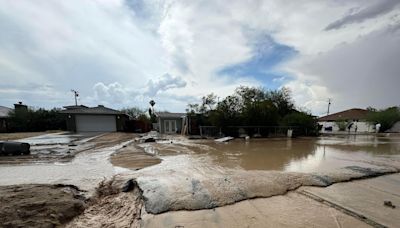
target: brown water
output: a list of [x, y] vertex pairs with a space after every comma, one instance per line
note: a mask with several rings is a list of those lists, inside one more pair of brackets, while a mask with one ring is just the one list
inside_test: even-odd
[[176, 153], [188, 153], [188, 147], [193, 158], [206, 158], [219, 166], [229, 168], [249, 170], [272, 170], [285, 171], [308, 172], [324, 171], [354, 165], [361, 163], [375, 163], [380, 160], [389, 158], [393, 156], [397, 157], [400, 153], [400, 137], [352, 136], [347, 137], [331, 137], [311, 138], [289, 139], [250, 139], [248, 142], [242, 139], [238, 139], [225, 143], [217, 143], [213, 141], [201, 142], [202, 147], [185, 146], [173, 144], [161, 146], [157, 146], [157, 153], [162, 157], [166, 155], [171, 156], [171, 151], [176, 150]]

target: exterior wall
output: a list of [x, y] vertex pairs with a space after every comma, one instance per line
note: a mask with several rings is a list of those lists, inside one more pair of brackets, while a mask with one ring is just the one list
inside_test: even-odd
[[163, 134], [165, 133], [165, 120], [176, 120], [176, 127], [178, 132], [181, 132], [182, 128], [182, 118], [172, 118], [160, 117], [158, 118], [159, 128], [159, 132]]
[[[350, 132], [355, 132], [357, 125], [357, 132], [366, 133], [371, 133], [375, 132], [374, 126], [367, 122], [361, 121], [359, 122], [353, 122], [353, 124], [350, 130]], [[325, 121], [321, 122], [318, 122], [318, 124], [322, 125], [322, 130], [321, 128], [320, 133], [335, 133], [340, 132], [339, 128], [336, 122], [332, 121]], [[327, 127], [332, 127], [332, 131], [325, 131], [326, 126]], [[345, 132], [349, 132], [348, 131], [347, 127]]]

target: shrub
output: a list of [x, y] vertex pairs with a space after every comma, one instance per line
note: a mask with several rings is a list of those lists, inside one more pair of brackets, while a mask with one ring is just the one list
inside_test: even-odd
[[381, 125], [380, 131], [384, 132], [385, 131], [391, 128], [396, 122], [400, 121], [400, 112], [399, 107], [391, 107], [389, 108], [377, 111], [371, 111], [367, 117], [367, 121], [374, 124], [380, 123]]

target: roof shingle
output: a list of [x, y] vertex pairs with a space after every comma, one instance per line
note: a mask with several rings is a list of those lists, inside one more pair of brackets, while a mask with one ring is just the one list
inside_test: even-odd
[[91, 114], [102, 115], [100, 114], [107, 115], [114, 115], [125, 114], [121, 112], [120, 111], [109, 108], [102, 106], [98, 106], [96, 107], [85, 107], [74, 109], [69, 109], [60, 111], [60, 113], [67, 114]]
[[354, 109], [351, 109], [336, 113], [325, 116], [319, 118], [318, 121], [328, 121], [347, 120], [365, 120], [369, 112], [368, 110], [356, 108], [352, 108]]
[[0, 107], [0, 118], [5, 118], [9, 117], [10, 112], [14, 109], [12, 109], [7, 107], [1, 106]]

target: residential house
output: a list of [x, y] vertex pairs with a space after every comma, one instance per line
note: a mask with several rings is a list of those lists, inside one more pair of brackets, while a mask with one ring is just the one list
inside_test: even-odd
[[66, 117], [67, 130], [75, 132], [106, 132], [125, 131], [125, 123], [128, 119], [128, 116], [126, 114], [116, 110], [99, 105], [96, 107], [89, 107], [82, 105], [77, 106], [64, 106], [64, 110], [60, 111], [60, 113], [65, 115]]
[[14, 110], [8, 107], [0, 106], [0, 132], [7, 132], [8, 130], [8, 120], [10, 112]]
[[320, 133], [333, 133], [342, 131], [367, 133], [368, 132], [375, 132], [374, 125], [366, 121], [367, 116], [369, 112], [368, 110], [355, 108], [343, 111], [318, 118], [318, 123], [321, 128]]
[[157, 121], [157, 126], [159, 133], [164, 134], [170, 134], [181, 133], [181, 132], [186, 120], [186, 113], [176, 113], [162, 112], [158, 112], [160, 113], [156, 113]]

